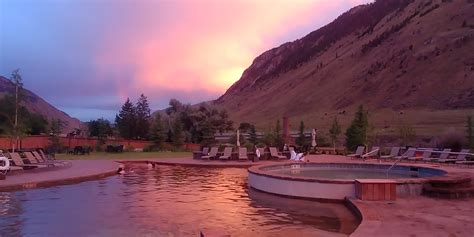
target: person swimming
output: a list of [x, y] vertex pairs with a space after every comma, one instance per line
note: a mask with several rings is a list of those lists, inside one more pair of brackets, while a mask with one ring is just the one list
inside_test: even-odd
[[120, 175], [124, 175], [125, 173], [124, 165], [122, 164], [121, 164], [118, 169], [116, 173]]

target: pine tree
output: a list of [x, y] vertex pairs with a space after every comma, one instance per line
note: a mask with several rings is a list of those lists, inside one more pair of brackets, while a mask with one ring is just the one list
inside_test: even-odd
[[136, 104], [136, 136], [139, 138], [144, 139], [148, 138], [150, 125], [150, 119], [151, 117], [150, 110], [147, 98], [144, 94], [141, 94]]
[[333, 144], [334, 150], [336, 147], [336, 141], [337, 141], [339, 136], [341, 132], [341, 128], [338, 122], [337, 117], [335, 117], [332, 124], [331, 129], [329, 130], [330, 136]]
[[136, 109], [128, 97], [127, 99], [118, 115], [116, 115], [115, 121], [117, 125], [119, 132], [121, 136], [122, 137], [126, 139], [132, 139], [136, 138], [136, 119], [135, 121], [136, 115]]
[[162, 126], [161, 115], [158, 113], [156, 113], [151, 130], [151, 132], [150, 137], [153, 142], [154, 146], [160, 150], [165, 139], [163, 125]]
[[367, 142], [367, 134], [369, 126], [368, 119], [368, 115], [367, 111], [365, 111], [362, 105], [360, 105], [356, 113], [354, 118], [349, 127], [346, 131], [346, 144], [349, 150], [353, 150], [359, 145], [366, 144]]

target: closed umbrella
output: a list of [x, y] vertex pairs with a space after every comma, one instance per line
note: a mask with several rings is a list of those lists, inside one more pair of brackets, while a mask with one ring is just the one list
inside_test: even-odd
[[313, 148], [317, 145], [316, 140], [316, 130], [314, 129], [312, 129], [312, 143], [311, 143]]
[[237, 139], [236, 137], [236, 143], [237, 147], [240, 147], [240, 133], [238, 129], [236, 132]]

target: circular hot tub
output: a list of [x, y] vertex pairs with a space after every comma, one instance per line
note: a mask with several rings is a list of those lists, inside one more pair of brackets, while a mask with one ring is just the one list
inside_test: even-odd
[[342, 200], [346, 197], [355, 197], [355, 180], [374, 179], [396, 181], [396, 192], [399, 197], [416, 195], [420, 195], [424, 184], [432, 177], [446, 175], [446, 171], [439, 169], [408, 165], [397, 165], [391, 168], [391, 164], [369, 164], [347, 163], [288, 163], [284, 164], [253, 166], [248, 169], [248, 182], [251, 187], [258, 190], [270, 193], [295, 197], [334, 200]]

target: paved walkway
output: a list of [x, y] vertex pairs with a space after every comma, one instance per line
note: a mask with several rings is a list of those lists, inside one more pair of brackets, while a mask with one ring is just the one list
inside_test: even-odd
[[95, 179], [115, 174], [116, 171], [119, 165], [117, 162], [104, 160], [95, 160], [91, 161], [83, 160], [72, 160], [72, 167], [58, 168], [38, 168], [37, 170], [33, 170], [7, 175], [6, 180], [0, 180], [0, 191], [8, 191], [29, 188], [44, 187], [62, 184], [66, 184], [79, 182], [87, 180]]

